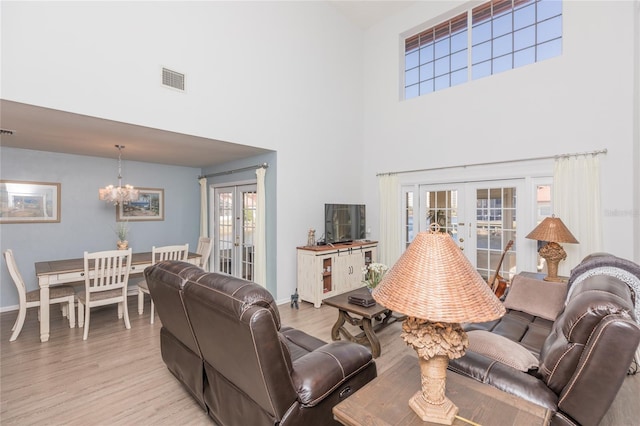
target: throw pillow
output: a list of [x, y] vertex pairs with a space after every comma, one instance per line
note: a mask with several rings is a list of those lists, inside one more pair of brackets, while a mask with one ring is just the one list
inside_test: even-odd
[[527, 277], [520, 275], [516, 275], [513, 279], [508, 293], [504, 303], [505, 308], [523, 312], [549, 320], [554, 321], [563, 308], [567, 292], [567, 283], [561, 282], [550, 282]]
[[519, 344], [503, 336], [484, 330], [476, 330], [467, 332], [469, 340], [469, 350], [482, 354], [494, 360], [510, 366], [520, 371], [527, 372], [527, 371], [538, 367], [539, 363], [538, 359], [529, 351]]

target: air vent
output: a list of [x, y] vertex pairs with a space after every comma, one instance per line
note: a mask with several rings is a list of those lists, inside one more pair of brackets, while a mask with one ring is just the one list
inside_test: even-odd
[[162, 84], [169, 87], [183, 91], [184, 91], [185, 75], [174, 71], [170, 70], [166, 68], [162, 68]]

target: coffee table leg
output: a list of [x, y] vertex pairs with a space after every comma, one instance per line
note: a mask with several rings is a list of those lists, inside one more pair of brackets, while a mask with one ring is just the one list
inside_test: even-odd
[[332, 340], [337, 341], [335, 340], [340, 340], [340, 330], [345, 323], [346, 319], [345, 315], [347, 314], [343, 310], [339, 310], [338, 313], [338, 318], [332, 329], [331, 334], [331, 336]]
[[373, 329], [371, 320], [367, 318], [362, 318], [362, 324], [364, 332], [370, 344], [373, 358], [379, 357], [381, 352], [381, 348], [380, 343]]

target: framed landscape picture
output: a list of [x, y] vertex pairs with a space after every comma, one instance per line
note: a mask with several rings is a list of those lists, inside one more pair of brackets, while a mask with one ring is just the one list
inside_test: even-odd
[[164, 220], [164, 190], [153, 188], [137, 188], [139, 194], [137, 200], [128, 202], [121, 203], [116, 206], [116, 221], [160, 221]]
[[0, 223], [4, 224], [13, 223], [53, 223], [60, 222], [61, 212], [60, 198], [61, 196], [61, 183], [34, 182], [24, 181], [0, 180]]

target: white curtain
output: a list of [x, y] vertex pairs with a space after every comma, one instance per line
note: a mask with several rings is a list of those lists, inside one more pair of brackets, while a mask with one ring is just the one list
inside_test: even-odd
[[266, 213], [265, 192], [265, 177], [266, 169], [261, 167], [256, 170], [257, 181], [256, 206], [256, 218], [255, 241], [254, 266], [254, 282], [266, 288], [266, 224], [265, 217]]
[[554, 214], [561, 219], [566, 226], [579, 242], [579, 244], [561, 244], [567, 253], [567, 258], [559, 264], [558, 276], [569, 276], [571, 270], [587, 255], [596, 252], [602, 251], [602, 211], [600, 193], [600, 173], [599, 159], [597, 155], [580, 155], [557, 158], [555, 162], [553, 188], [553, 206]]
[[380, 206], [380, 221], [379, 262], [391, 267], [397, 260], [400, 256], [401, 250], [400, 206], [401, 206], [399, 181], [397, 175], [380, 175], [379, 180]]
[[199, 178], [201, 199], [200, 212], [200, 237], [208, 237], [208, 213], [207, 192], [208, 188], [207, 183], [207, 178], [205, 177]]

